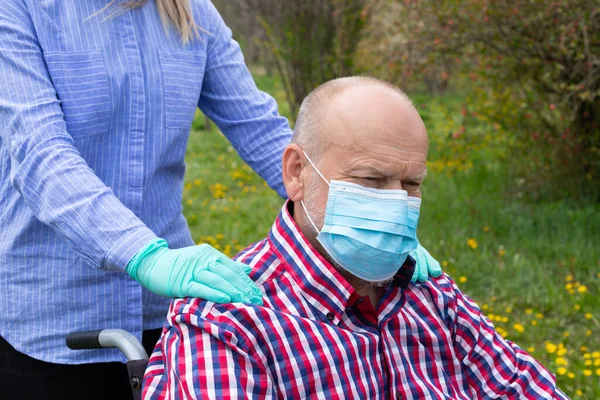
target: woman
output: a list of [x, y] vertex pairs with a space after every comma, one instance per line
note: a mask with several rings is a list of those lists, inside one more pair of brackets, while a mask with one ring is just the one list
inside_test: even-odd
[[129, 390], [121, 356], [113, 350], [72, 352], [63, 343], [68, 332], [104, 328], [120, 328], [131, 331], [150, 349], [157, 340], [170, 297], [195, 296], [218, 302], [261, 302], [260, 293], [246, 275], [247, 267], [232, 261], [209, 245], [194, 246], [181, 207], [186, 145], [196, 106], [209, 116], [224, 133], [243, 159], [283, 197], [279, 158], [292, 133], [286, 119], [278, 115], [276, 101], [256, 88], [236, 41], [209, 0], [137, 0], [129, 2], [45, 0], [1, 0], [0, 5], [0, 257], [0, 383], [3, 398], [128, 398]]

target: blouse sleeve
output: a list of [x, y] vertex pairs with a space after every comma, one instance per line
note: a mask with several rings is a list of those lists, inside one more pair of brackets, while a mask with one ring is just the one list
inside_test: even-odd
[[198, 107], [220, 128], [244, 161], [260, 175], [282, 198], [287, 198], [281, 176], [281, 163], [283, 151], [291, 139], [292, 133], [287, 119], [279, 115], [277, 105], [274, 99], [257, 88], [252, 76], [245, 64], [244, 58], [237, 42], [232, 39], [232, 33], [210, 1], [205, 1], [207, 9], [204, 14], [209, 22], [208, 34], [204, 36], [208, 42], [205, 75]]
[[124, 268], [135, 252], [156, 236], [127, 208], [116, 197], [110, 188], [99, 179], [74, 147], [72, 138], [67, 130], [59, 99], [49, 76], [44, 58], [28, 10], [21, 0], [1, 0], [0, 5], [0, 122], [0, 145], [10, 153], [11, 182], [39, 221], [48, 225], [71, 242], [75, 251], [93, 266], [114, 269]]

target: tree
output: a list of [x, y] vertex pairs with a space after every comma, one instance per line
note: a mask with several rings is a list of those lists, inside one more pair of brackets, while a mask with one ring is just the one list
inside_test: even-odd
[[429, 44], [430, 57], [458, 56], [463, 72], [467, 73], [470, 89], [476, 88], [472, 103], [516, 138], [516, 147], [530, 162], [530, 175], [539, 185], [554, 186], [563, 191], [568, 189], [556, 182], [572, 182], [574, 187], [585, 187], [600, 195], [600, 81], [600, 2], [586, 0], [403, 0], [404, 4], [412, 4], [425, 23], [418, 39]]
[[272, 53], [277, 70], [281, 78], [292, 115], [296, 115], [301, 103], [311, 90], [320, 84], [332, 79], [353, 74], [355, 70], [355, 55], [365, 26], [377, 1], [373, 0], [308, 0], [304, 1], [286, 0], [246, 0], [256, 12], [265, 32], [265, 44]]

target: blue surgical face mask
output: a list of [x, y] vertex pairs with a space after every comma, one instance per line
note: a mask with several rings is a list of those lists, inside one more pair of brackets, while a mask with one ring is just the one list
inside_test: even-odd
[[320, 231], [311, 218], [303, 201], [301, 203], [312, 225], [318, 233], [317, 240], [337, 264], [362, 280], [373, 282], [386, 281], [393, 277], [404, 263], [410, 251], [416, 249], [418, 242], [416, 235], [421, 199], [410, 196], [403, 190], [385, 190], [370, 188], [347, 182], [333, 180], [329, 183], [306, 154], [305, 155], [315, 170], [329, 186], [329, 191], [323, 227]]

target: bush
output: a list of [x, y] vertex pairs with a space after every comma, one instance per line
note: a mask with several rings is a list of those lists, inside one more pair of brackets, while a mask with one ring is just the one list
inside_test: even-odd
[[540, 196], [570, 196], [593, 195], [600, 201], [600, 71], [600, 7], [598, 2], [586, 0], [559, 1], [555, 0], [400, 0], [389, 3], [387, 13], [378, 17], [381, 22], [379, 35], [367, 43], [377, 58], [375, 65], [385, 65], [385, 72], [380, 67], [376, 72], [408, 87], [407, 82], [424, 81], [432, 90], [432, 82], [443, 90], [452, 72], [454, 86], [466, 88], [471, 98], [466, 108], [476, 111], [498, 125], [497, 135], [508, 135], [513, 151], [512, 170], [515, 175], [526, 177], [533, 194]]
[[332, 79], [353, 74], [357, 47], [366, 24], [376, 1], [370, 0], [318, 0], [306, 1], [284, 0], [246, 0], [256, 12], [266, 34], [265, 44], [274, 56], [275, 65], [281, 78], [292, 115], [296, 116], [299, 106], [308, 93], [318, 85]]
[[516, 136], [516, 143], [521, 155], [527, 155], [529, 181], [536, 184], [538, 195], [564, 195], [599, 194], [600, 174], [600, 9], [598, 3], [585, 0], [562, 2], [548, 0], [522, 1], [501, 0], [497, 1], [469, 1], [469, 7], [464, 7], [464, 1], [445, 1], [446, 8], [439, 9], [440, 26], [449, 27], [451, 48], [459, 44], [478, 60], [476, 65], [478, 74], [483, 80], [473, 99], [488, 116], [501, 123], [505, 130]]

